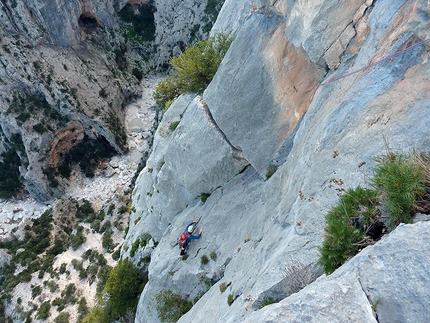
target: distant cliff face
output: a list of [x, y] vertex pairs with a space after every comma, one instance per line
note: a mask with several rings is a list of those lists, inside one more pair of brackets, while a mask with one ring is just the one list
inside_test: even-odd
[[[178, 52], [194, 39], [208, 32], [223, 1], [103, 1], [95, 0], [73, 1], [0, 1], [0, 56], [0, 71], [2, 94], [0, 98], [0, 151], [5, 153], [0, 162], [16, 165], [10, 171], [15, 183], [19, 183], [18, 177], [33, 197], [41, 201], [60, 195], [70, 173], [69, 163], [79, 163], [79, 158], [84, 158], [86, 163], [95, 164], [104, 149], [111, 154], [127, 151], [126, 136], [124, 126], [124, 106], [140, 95], [140, 79], [151, 70], [164, 68], [171, 55]], [[95, 153], [82, 156], [73, 156], [73, 148], [84, 145], [105, 147]], [[1, 198], [14, 193], [12, 187], [10, 192], [0, 192]]]
[[[385, 277], [395, 267], [414, 272], [422, 272], [425, 261], [408, 260], [400, 255], [427, 243], [427, 239], [414, 232], [426, 231], [422, 223], [403, 227], [364, 253], [360, 259], [350, 261], [334, 274], [291, 296], [291, 282], [284, 269], [301, 263], [313, 280], [322, 273], [317, 265], [318, 249], [322, 242], [325, 215], [345, 188], [365, 185], [374, 164], [373, 157], [384, 154], [386, 140], [392, 150], [406, 152], [410, 149], [428, 150], [430, 103], [428, 45], [410, 46], [428, 38], [430, 6], [426, 1], [325, 1], [230, 1], [226, 0], [214, 28], [221, 30], [231, 30], [236, 37], [214, 79], [201, 97], [181, 96], [166, 114], [157, 132], [153, 152], [138, 180], [132, 197], [135, 208], [122, 254], [125, 258], [131, 246], [144, 231], [153, 235], [159, 243], [152, 253], [149, 268], [149, 282], [142, 293], [135, 322], [160, 322], [154, 301], [161, 291], [170, 290], [189, 300], [200, 299], [178, 322], [283, 322], [287, 321], [340, 322], [353, 318], [360, 322], [376, 322], [371, 305], [380, 297], [380, 305], [377, 309], [379, 322], [407, 321], [424, 322], [429, 319], [427, 310], [418, 304], [409, 307], [409, 299], [430, 300], [427, 292], [430, 281], [425, 275], [393, 274], [400, 277], [384, 284], [368, 277]], [[191, 245], [188, 259], [181, 260], [178, 249], [173, 247], [185, 224], [199, 217], [205, 230], [202, 237]], [[413, 259], [429, 259], [428, 247], [415, 252]], [[266, 181], [265, 175], [268, 165], [279, 166], [276, 173]], [[263, 303], [282, 301], [281, 303], [260, 310]], [[414, 242], [402, 244], [408, 234], [414, 234]], [[201, 256], [215, 255], [207, 264], [201, 261]], [[211, 195], [204, 203], [199, 198], [202, 192]], [[169, 127], [171, 122], [180, 122], [176, 130]], [[404, 285], [427, 286], [412, 290]], [[133, 260], [139, 262], [139, 250]], [[356, 306], [344, 306], [352, 300]], [[221, 283], [227, 288], [224, 293], [220, 288]]]

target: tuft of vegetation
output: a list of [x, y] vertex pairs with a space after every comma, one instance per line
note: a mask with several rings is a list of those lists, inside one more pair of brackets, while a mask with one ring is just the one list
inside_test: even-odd
[[187, 93], [202, 93], [209, 84], [213, 78], [232, 41], [232, 37], [228, 34], [218, 33], [208, 37], [204, 40], [200, 40], [187, 48], [183, 53], [178, 56], [174, 57], [170, 60], [170, 64], [173, 68], [173, 74], [165, 79], [160, 81], [156, 87], [153, 96], [157, 104], [165, 109], [169, 102], [177, 98], [180, 94]]
[[106, 291], [110, 296], [108, 302], [110, 314], [110, 318], [114, 318], [120, 316], [124, 316], [129, 308], [133, 308], [137, 305], [138, 297], [145, 283], [140, 270], [133, 265], [128, 259], [120, 260], [110, 273], [105, 286]]
[[348, 189], [343, 196], [341, 196], [336, 206], [331, 209], [326, 216], [325, 238], [320, 249], [320, 258], [319, 263], [323, 266], [324, 270], [327, 274], [331, 273], [348, 259], [357, 253], [360, 247], [360, 243], [366, 236], [364, 228], [368, 228], [375, 224], [378, 217], [376, 206], [378, 202], [377, 191], [358, 186], [356, 189]]
[[139, 43], [147, 41], [151, 41], [155, 39], [155, 24], [154, 17], [155, 7], [146, 3], [141, 4], [137, 5], [128, 4], [119, 12], [119, 16], [122, 22], [130, 28], [123, 28], [124, 32], [123, 34], [124, 38], [129, 40], [133, 43], [135, 42]]
[[299, 260], [296, 259], [291, 261], [285, 266], [284, 271], [284, 280], [288, 291], [288, 295], [284, 296], [286, 297], [291, 294], [299, 292], [302, 289], [313, 282], [316, 278], [311, 269], [309, 265], [305, 265]]
[[89, 311], [89, 309], [87, 305], [86, 299], [83, 296], [78, 303], [78, 320], [76, 321], [80, 322], [84, 319], [85, 315], [87, 315]]
[[326, 217], [325, 237], [320, 252], [319, 262], [323, 267], [326, 274], [330, 274], [336, 269], [366, 246], [372, 244], [380, 238], [386, 229], [386, 224], [380, 220], [382, 211], [388, 211], [388, 216], [391, 221], [388, 225], [394, 228], [401, 222], [410, 223], [414, 213], [423, 209], [428, 210], [429, 203], [424, 200], [430, 198], [430, 162], [426, 155], [407, 156], [399, 153], [393, 153], [388, 151], [387, 155], [374, 158], [376, 162], [373, 177], [369, 178], [374, 189], [363, 188], [359, 186], [354, 189], [349, 189], [340, 198], [336, 206], [329, 211]]
[[277, 170], [278, 168], [279, 167], [272, 164], [269, 164], [266, 169], [266, 176], [265, 174], [266, 179], [269, 179]]
[[137, 239], [136, 241], [132, 243], [132, 246], [130, 250], [130, 257], [134, 257], [136, 251], [140, 245], [140, 239]]
[[221, 293], [225, 292], [227, 288], [227, 285], [223, 282], [219, 284], [219, 288]]
[[200, 199], [204, 204], [208, 198], [211, 194], [207, 193], [201, 193], [199, 197], [200, 197]]
[[107, 93], [106, 88], [102, 88], [99, 92], [99, 96], [102, 98], [107, 98], [108, 96], [108, 91]]
[[[53, 219], [50, 209], [42, 214], [40, 218], [33, 220], [33, 226], [27, 225], [24, 229], [24, 238], [22, 241], [16, 240], [5, 242], [0, 242], [0, 248], [8, 249], [10, 254], [14, 255], [9, 265], [5, 266], [1, 269], [0, 282], [0, 296], [3, 297], [8, 293], [12, 291], [15, 286], [21, 282], [31, 280], [32, 274], [38, 271], [43, 272], [50, 270], [53, 264], [55, 255], [59, 251], [51, 245], [50, 232], [52, 229], [52, 223]], [[19, 265], [22, 269], [19, 274], [15, 274], [15, 270]], [[38, 287], [32, 291], [34, 295], [38, 294]], [[41, 256], [46, 252], [45, 257]]]
[[132, 71], [132, 75], [135, 76], [140, 82], [143, 78], [143, 74], [141, 70], [137, 68], [133, 68]]
[[11, 149], [1, 153], [0, 164], [0, 198], [7, 199], [16, 195], [23, 187], [19, 170], [21, 163], [20, 157], [15, 150]]
[[44, 301], [40, 306], [37, 312], [36, 318], [39, 319], [45, 319], [49, 317], [49, 314], [51, 306], [50, 301]]
[[61, 312], [54, 320], [55, 323], [69, 323], [70, 321], [70, 314], [67, 312]]
[[202, 255], [201, 258], [201, 264], [204, 265], [205, 265], [209, 263], [209, 259], [206, 255]]
[[169, 129], [171, 132], [175, 131], [180, 122], [181, 121], [174, 121], [169, 124]]
[[[36, 117], [38, 117], [43, 120], [42, 124], [46, 125], [46, 130], [54, 131], [57, 127], [63, 127], [69, 120], [69, 118], [60, 114], [60, 112], [53, 108], [48, 102], [43, 94], [34, 94], [15, 92], [12, 101], [5, 114], [13, 114], [17, 116], [18, 123], [21, 124]], [[38, 131], [42, 131], [42, 127], [38, 127]], [[49, 119], [49, 122], [45, 121]]]
[[229, 294], [227, 300], [228, 305], [231, 306], [233, 304], [234, 300], [234, 298], [232, 294]]
[[[21, 134], [17, 133], [12, 134], [9, 140], [6, 139], [7, 146], [5, 151], [0, 154], [0, 198], [9, 198], [15, 196], [23, 187], [20, 174], [19, 167], [22, 165], [26, 166], [26, 161], [25, 156], [26, 156], [24, 144], [23, 143]], [[22, 159], [20, 158], [25, 157]]]
[[217, 255], [215, 251], [212, 251], [210, 254], [210, 258], [215, 261], [217, 259]]
[[396, 153], [389, 152], [388, 154], [374, 159], [377, 163], [374, 169], [374, 175], [371, 181], [373, 185], [384, 199], [384, 204], [388, 210], [388, 214], [393, 223], [397, 225], [402, 222], [407, 223], [411, 222], [413, 211], [417, 210], [420, 198], [425, 194], [427, 181], [425, 169], [422, 164], [417, 162], [412, 156], [408, 156]]
[[276, 303], [278, 302], [274, 299], [269, 297], [267, 298], [265, 298], [261, 303], [261, 308], [262, 308], [269, 305]]
[[173, 293], [171, 290], [162, 290], [155, 295], [156, 304], [156, 308], [160, 321], [168, 323], [173, 322], [178, 322], [179, 318], [190, 310], [193, 305], [193, 303], [184, 299], [181, 295]]
[[91, 323], [94, 322], [106, 323], [125, 317], [129, 311], [135, 311], [138, 301], [138, 297], [147, 281], [139, 269], [132, 264], [127, 258], [119, 261], [117, 265], [110, 271], [107, 278], [100, 288], [98, 286], [100, 303], [99, 305], [89, 310], [86, 308], [86, 304], [82, 304], [82, 311], [88, 312], [82, 321], [83, 322]]

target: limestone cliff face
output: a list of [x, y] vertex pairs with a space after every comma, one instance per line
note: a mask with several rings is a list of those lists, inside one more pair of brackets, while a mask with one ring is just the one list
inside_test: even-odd
[[[172, 54], [176, 53], [197, 37], [206, 34], [203, 27], [210, 28], [223, 1], [202, 2], [190, 1], [142, 1], [58, 0], [42, 1], [38, 0], [12, 1], [0, 1], [0, 81], [2, 92], [0, 99], [0, 152], [21, 148], [17, 152], [21, 160], [20, 171], [25, 187], [33, 197], [40, 201], [46, 201], [61, 194], [67, 180], [58, 175], [58, 161], [84, 139], [101, 141], [108, 148], [120, 153], [127, 150], [126, 135], [124, 131], [124, 105], [139, 96], [140, 90], [139, 86], [140, 80], [149, 70], [163, 67]], [[80, 129], [74, 133], [69, 129]], [[179, 16], [184, 19], [177, 22]], [[197, 25], [204, 20], [205, 24]]]
[[[136, 185], [133, 200], [136, 210], [130, 222], [130, 230], [123, 248], [123, 257], [128, 255], [127, 248], [144, 232], [150, 233], [159, 243], [152, 251], [148, 282], [141, 296], [135, 322], [159, 322], [154, 298], [161, 290], [171, 290], [190, 300], [201, 297], [193, 307], [179, 322], [344, 322], [350, 320], [361, 322], [377, 322], [371, 306], [380, 297], [377, 312], [379, 322], [428, 322], [428, 312], [420, 304], [428, 303], [430, 280], [423, 274], [428, 262], [427, 223], [400, 227], [393, 233], [348, 262], [332, 275], [319, 280], [291, 296], [292, 287], [284, 269], [301, 262], [315, 279], [322, 271], [316, 264], [323, 235], [325, 214], [337, 200], [339, 190], [365, 184], [374, 163], [373, 157], [385, 153], [385, 138], [392, 150], [406, 152], [411, 149], [428, 150], [430, 130], [428, 126], [430, 113], [428, 45], [420, 45], [364, 69], [368, 65], [428, 38], [429, 2], [396, 0], [360, 1], [231, 1], [227, 0], [215, 25], [216, 29], [233, 31], [235, 39], [216, 75], [202, 97], [184, 96], [177, 100], [159, 127], [152, 154]], [[181, 260], [177, 247], [172, 247], [186, 224], [199, 217], [205, 230], [201, 239], [192, 244], [187, 261]], [[264, 176], [268, 161], [280, 167], [268, 181]], [[202, 265], [200, 257], [215, 252], [217, 258]], [[263, 301], [270, 298], [282, 302], [260, 309]], [[198, 197], [202, 193], [211, 194], [204, 204]], [[179, 121], [179, 127], [169, 131], [169, 123]], [[226, 299], [230, 293], [235, 301], [229, 306]], [[228, 287], [224, 294], [219, 287], [222, 282]], [[410, 306], [418, 298], [421, 303]]]

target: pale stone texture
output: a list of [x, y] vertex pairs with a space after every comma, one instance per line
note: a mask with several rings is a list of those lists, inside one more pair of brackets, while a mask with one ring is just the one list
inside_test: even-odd
[[262, 174], [267, 173], [265, 165], [285, 139], [293, 132], [301, 117], [305, 113], [312, 95], [322, 74], [321, 70], [306, 59], [302, 52], [292, 47], [284, 35], [285, 26], [279, 16], [256, 13], [249, 18], [236, 37], [212, 82], [203, 94], [217, 124], [236, 148], [242, 150], [246, 157], [256, 169], [261, 169]]
[[[427, 303], [430, 298], [428, 273], [430, 261], [430, 240], [427, 233], [430, 228], [430, 222], [411, 225], [401, 225], [392, 233], [373, 246], [368, 247], [331, 275], [320, 279], [299, 292], [278, 303], [259, 310], [248, 317], [244, 322], [334, 322], [378, 322], [382, 323], [401, 322], [428, 322], [430, 318], [427, 308]], [[372, 307], [377, 310], [373, 313]]]
[[246, 0], [226, 0], [213, 27], [211, 32], [219, 31], [224, 32], [230, 32], [235, 35], [246, 20], [249, 16], [252, 9], [252, 1]]
[[[335, 82], [331, 78], [350, 73], [427, 37], [417, 18], [430, 10], [424, 1], [398, 1], [378, 0], [366, 11], [363, 0], [349, 3], [297, 1], [283, 11], [261, 9], [250, 15], [238, 32], [235, 40], [213, 81], [203, 96], [217, 124], [230, 143], [242, 152], [252, 166], [214, 191], [205, 204], [195, 201], [172, 219], [153, 254], [149, 270], [150, 279], [141, 296], [135, 322], [159, 322], [153, 303], [157, 291], [169, 289], [191, 300], [199, 292], [210, 288], [179, 322], [286, 322], [289, 314], [292, 322], [343, 322], [348, 321], [375, 322], [371, 303], [382, 297], [377, 310], [379, 322], [428, 322], [424, 305], [430, 302], [428, 277], [424, 274], [428, 268], [428, 223], [401, 227], [374, 246], [366, 249], [330, 276], [321, 278], [295, 295], [281, 295], [280, 303], [258, 310], [257, 303], [279, 290], [284, 278], [284, 268], [291, 262], [298, 261], [317, 270], [318, 248], [322, 243], [325, 215], [336, 202], [342, 189], [367, 184], [374, 165], [373, 157], [386, 153], [384, 137], [393, 151], [408, 152], [411, 147], [425, 151], [430, 145], [429, 112], [430, 102], [428, 77], [430, 70], [426, 46], [421, 46]], [[186, 224], [199, 216], [205, 230], [201, 239], [192, 243], [187, 261], [180, 261], [178, 248], [171, 248]], [[290, 148], [285, 151], [285, 162], [269, 180], [264, 181], [255, 170], [273, 155], [290, 132]], [[319, 66], [326, 64], [320, 60], [335, 41], [342, 45], [333, 55], [335, 71], [331, 71], [318, 87]], [[288, 76], [287, 70], [300, 67], [309, 72], [292, 74], [291, 81], [297, 81], [297, 75], [305, 76], [299, 84], [305, 84], [297, 98], [293, 97], [295, 83], [282, 83]], [[200, 262], [200, 256], [216, 251], [217, 259], [204, 266]], [[356, 34], [348, 27], [353, 19], [357, 21]], [[286, 30], [287, 39], [277, 38], [278, 30]], [[301, 102], [303, 108], [296, 118], [294, 113]], [[223, 294], [219, 289], [220, 282], [228, 286]], [[230, 307], [227, 303], [229, 293], [235, 300]], [[278, 86], [291, 94], [282, 96]], [[289, 55], [295, 51], [298, 59], [291, 60]], [[151, 159], [161, 160], [163, 155], [156, 154]], [[275, 65], [284, 60], [295, 64]], [[281, 112], [290, 114], [284, 119], [278, 116]], [[292, 110], [284, 109], [286, 103], [291, 104]], [[158, 227], [147, 225], [146, 230]], [[162, 212], [158, 221], [164, 221]], [[168, 150], [158, 153], [169, 155]]]
[[[183, 210], [203, 193], [210, 193], [241, 171], [248, 163], [237, 150], [232, 147], [207, 114], [207, 108], [201, 98], [193, 95], [186, 95], [180, 97], [168, 110], [159, 126], [154, 139], [153, 152], [140, 176], [134, 192], [134, 203], [137, 207], [131, 222], [137, 219], [142, 218], [137, 225], [143, 230], [148, 227], [151, 233], [158, 241], [167, 227], [178, 213]], [[178, 122], [177, 128], [173, 130], [171, 126]], [[147, 224], [155, 224], [156, 228]], [[132, 243], [135, 239], [126, 241]]]

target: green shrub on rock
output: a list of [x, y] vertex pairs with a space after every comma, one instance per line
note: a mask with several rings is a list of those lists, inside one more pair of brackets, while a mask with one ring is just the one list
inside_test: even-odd
[[326, 216], [325, 238], [320, 249], [321, 256], [319, 262], [323, 267], [325, 272], [329, 274], [344, 263], [347, 259], [357, 253], [361, 242], [366, 236], [365, 231], [377, 221], [378, 216], [376, 206], [378, 202], [377, 193], [375, 190], [367, 189], [359, 186], [354, 189], [348, 189], [343, 196], [341, 196], [335, 207], [330, 210]]
[[[319, 262], [323, 267], [326, 274], [330, 274], [348, 259], [356, 254], [363, 248], [377, 240], [383, 234], [385, 226], [392, 229], [402, 222], [411, 223], [413, 213], [430, 207], [425, 199], [430, 196], [430, 158], [426, 155], [412, 155], [408, 156], [398, 153], [387, 152], [389, 154], [374, 158], [376, 164], [373, 177], [369, 180], [375, 189], [366, 189], [359, 187], [347, 190], [339, 200], [336, 206], [329, 211], [326, 217], [325, 237], [320, 252]], [[384, 224], [379, 220], [382, 210], [387, 210], [392, 223]]]
[[169, 323], [178, 321], [180, 317], [190, 310], [193, 305], [191, 301], [186, 301], [181, 295], [173, 293], [171, 290], [162, 290], [156, 294], [155, 299], [157, 303], [156, 305], [156, 309], [161, 322]]
[[232, 42], [232, 38], [229, 34], [217, 33], [203, 40], [199, 40], [194, 44], [190, 46], [181, 54], [172, 58], [170, 62], [173, 68], [173, 72], [171, 76], [159, 82], [156, 87], [153, 96], [156, 103], [165, 109], [168, 103], [183, 93], [202, 93], [212, 80], [220, 64]]
[[51, 307], [50, 301], [44, 301], [40, 306], [37, 312], [36, 317], [38, 319], [45, 319], [49, 317], [49, 314]]
[[424, 167], [412, 157], [396, 153], [389, 152], [388, 154], [374, 159], [377, 163], [374, 171], [374, 175], [372, 179], [372, 183], [385, 200], [384, 203], [388, 210], [388, 214], [391, 219], [396, 225], [402, 222], [407, 223], [411, 222], [411, 213], [417, 208], [420, 197], [424, 195], [426, 188], [426, 175]]
[[135, 267], [127, 258], [119, 261], [117, 265], [112, 269], [106, 282], [105, 289], [110, 296], [106, 306], [110, 311], [109, 316], [112, 320], [117, 317], [124, 316], [129, 308], [133, 308], [137, 305], [138, 299], [144, 285], [144, 280], [139, 269]]

